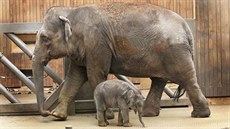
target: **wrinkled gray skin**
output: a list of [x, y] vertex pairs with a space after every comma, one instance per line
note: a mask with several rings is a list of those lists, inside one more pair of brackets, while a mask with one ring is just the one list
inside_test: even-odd
[[[208, 117], [210, 113], [209, 107], [206, 99], [202, 93], [197, 81], [195, 69], [193, 61], [193, 37], [187, 24], [180, 16], [173, 12], [159, 7], [147, 4], [136, 4], [110, 3], [108, 4], [90, 5], [72, 9], [57, 7], [49, 9], [44, 18], [44, 23], [37, 35], [37, 40], [33, 60], [33, 70], [34, 82], [37, 89], [37, 99], [41, 115], [44, 116], [52, 115], [64, 120], [67, 118], [67, 109], [68, 105], [74, 97], [80, 87], [87, 81], [94, 88], [101, 82], [106, 80], [108, 74], [111, 73], [135, 77], [147, 77], [151, 78], [152, 82], [151, 88], [143, 107], [143, 116], [159, 116], [160, 102], [162, 93], [167, 81], [170, 80], [184, 87], [186, 90], [193, 106], [192, 117]], [[58, 106], [51, 112], [43, 109], [44, 98], [43, 87], [43, 66], [47, 64], [51, 59], [61, 58], [59, 57], [67, 57], [70, 61], [69, 71], [66, 75], [64, 84], [58, 100]]]
[[98, 125], [101, 126], [106, 126], [110, 123], [107, 121], [106, 114], [106, 110], [109, 108], [119, 108], [118, 121], [118, 126], [123, 126], [128, 127], [132, 126], [129, 121], [129, 109], [132, 109], [136, 112], [134, 113], [138, 112], [139, 119], [144, 128], [144, 124], [142, 120], [142, 109], [144, 102], [144, 98], [141, 94], [140, 90], [132, 88], [128, 83], [120, 80], [109, 80], [99, 83], [94, 92], [94, 98], [96, 106], [97, 112]]

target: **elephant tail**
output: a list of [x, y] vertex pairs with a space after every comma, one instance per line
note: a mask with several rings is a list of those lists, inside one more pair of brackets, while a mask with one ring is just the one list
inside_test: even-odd
[[179, 85], [179, 86], [175, 92], [173, 96], [175, 97], [173, 97], [174, 99], [173, 100], [178, 102], [180, 97], [182, 97], [183, 96], [185, 92], [185, 88], [183, 86]]

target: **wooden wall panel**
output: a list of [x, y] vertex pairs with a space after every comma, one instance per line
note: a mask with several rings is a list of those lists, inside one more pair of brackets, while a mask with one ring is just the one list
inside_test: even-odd
[[[153, 4], [173, 10], [181, 15], [185, 18], [194, 18], [193, 10], [193, 6], [194, 0], [0, 0], [0, 23], [4, 23], [27, 22], [41, 22], [44, 15], [47, 9], [53, 6], [69, 6], [74, 7], [83, 5], [88, 4], [98, 3], [113, 2], [125, 2], [144, 3], [148, 3]], [[20, 69], [31, 69], [31, 62], [29, 58], [25, 54], [18, 52], [12, 52], [12, 44], [1, 32], [0, 37], [0, 52], [1, 52]], [[17, 87], [21, 85], [21, 82], [7, 69], [0, 63], [0, 76], [10, 77], [7, 79], [0, 79], [0, 83], [9, 87]], [[60, 60], [58, 61], [54, 61], [50, 63], [51, 67], [56, 71], [63, 76], [62, 68], [62, 64]], [[51, 85], [53, 80], [47, 79], [45, 80], [46, 85]]]
[[197, 74], [199, 82], [204, 93], [207, 97], [230, 96], [230, 44], [229, 40], [230, 30], [230, 0], [196, 0], [196, 17], [197, 31], [196, 54], [196, 58]]
[[[0, 22], [36, 22], [41, 21], [47, 9], [53, 6], [67, 6], [74, 7], [83, 5], [88, 4], [98, 3], [113, 2], [125, 2], [144, 3], [148, 3], [153, 4], [170, 9], [176, 12], [185, 18], [193, 18], [194, 16], [193, 12], [194, 12], [193, 8], [194, 0], [1, 0], [0, 2], [1, 4], [6, 3], [10, 5], [2, 9], [3, 14], [10, 14], [10, 17], [5, 17], [9, 19]], [[9, 7], [7, 12], [7, 7]]]

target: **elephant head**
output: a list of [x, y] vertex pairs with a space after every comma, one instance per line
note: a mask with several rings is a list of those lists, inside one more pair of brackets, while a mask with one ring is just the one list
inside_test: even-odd
[[69, 43], [68, 43], [70, 38], [71, 38], [72, 33], [71, 28], [71, 24], [69, 20], [66, 17], [69, 12], [69, 9], [65, 9], [51, 8], [47, 13], [44, 19], [43, 24], [39, 31], [38, 30], [37, 36], [34, 53], [32, 61], [32, 66], [34, 82], [36, 88], [37, 94], [36, 92], [37, 101], [39, 108], [39, 110], [42, 116], [47, 116], [49, 115], [49, 111], [45, 111], [43, 107], [44, 103], [43, 77], [44, 67], [51, 59], [54, 59], [62, 57], [63, 57], [70, 54]]
[[138, 93], [137, 93], [133, 90], [129, 90], [127, 93], [127, 97], [125, 98], [127, 103], [128, 103], [129, 108], [133, 109], [136, 115], [136, 112], [138, 112], [139, 121], [140, 121], [143, 127], [145, 127], [145, 126], [142, 120], [142, 110], [145, 98], [144, 98], [142, 94]]

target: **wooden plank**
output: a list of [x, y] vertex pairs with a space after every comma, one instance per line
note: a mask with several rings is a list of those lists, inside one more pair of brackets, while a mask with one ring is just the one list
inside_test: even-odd
[[222, 98], [208, 98], [208, 100], [209, 104], [214, 105], [219, 105], [222, 104], [220, 105], [225, 104], [230, 104], [230, 97], [224, 97]]
[[214, 77], [216, 73], [216, 69], [217, 65], [216, 60], [217, 59], [216, 56], [216, 30], [215, 19], [214, 21], [216, 15], [215, 12], [215, 0], [211, 0], [213, 1], [208, 1], [208, 11], [209, 9], [208, 16], [208, 29], [209, 27], [208, 31], [209, 35], [208, 41], [208, 45], [207, 49], [209, 54], [208, 55], [208, 63], [206, 64], [210, 64], [208, 69], [209, 75], [208, 73], [210, 87], [209, 94], [211, 94], [215, 95], [217, 90], [217, 83], [218, 83], [216, 77]]
[[[224, 75], [226, 75], [226, 81], [225, 79], [226, 85], [226, 90], [224, 90], [228, 93], [230, 93], [230, 44], [228, 44], [227, 48], [226, 46], [227, 51], [226, 49], [227, 53], [226, 51], [226, 57], [228, 61], [227, 65], [226, 63], [227, 67], [227, 69], [226, 72], [228, 72]], [[229, 14], [228, 18], [229, 16], [229, 22], [230, 20], [230, 3], [228, 0], [228, 16]], [[229, 39], [230, 37], [230, 24], [229, 26], [229, 30], [228, 35], [229, 33]]]
[[[208, 40], [209, 40], [208, 29], [209, 26], [208, 25], [209, 20], [208, 17], [208, 11], [209, 13], [208, 6], [208, 0], [204, 0], [203, 2], [202, 0], [204, 12], [202, 18], [203, 16], [202, 23], [203, 21], [202, 25], [203, 23], [203, 29], [202, 27], [203, 35], [201, 35], [205, 38], [203, 38], [204, 50], [203, 48], [204, 53], [203, 58], [204, 56], [204, 63], [202, 65], [204, 66], [202, 66], [204, 70], [204, 84], [205, 82], [204, 86], [207, 87], [208, 91], [209, 90], [211, 89], [210, 84], [210, 80], [209, 75], [210, 65], [208, 65], [209, 61], [209, 57], [208, 48], [209, 43]], [[209, 91], [210, 92], [206, 92], [206, 95], [209, 95], [207, 94], [211, 92]]]
[[229, 1], [227, 0], [221, 0], [221, 35], [222, 42], [220, 43], [219, 44], [219, 49], [220, 53], [219, 58], [221, 58], [220, 61], [221, 62], [220, 67], [219, 76], [221, 76], [221, 80], [220, 80], [222, 85], [218, 87], [221, 90], [218, 92], [224, 91], [221, 93], [223, 97], [230, 94], [230, 91], [228, 87], [230, 86], [229, 79], [230, 81], [230, 70], [229, 72], [230, 66], [230, 55], [229, 50], [230, 52], [229, 34], [229, 26], [230, 28], [229, 22], [230, 22]]
[[21, 39], [22, 41], [27, 42], [35, 42], [36, 40], [36, 34], [17, 34], [17, 37]]
[[207, 84], [206, 86], [207, 79], [205, 78], [206, 76], [206, 67], [204, 65], [206, 64], [205, 59], [205, 55], [207, 55], [205, 51], [205, 42], [207, 38], [207, 33], [204, 29], [208, 27], [204, 25], [207, 24], [207, 11], [204, 10], [207, 8], [207, 4], [204, 2], [208, 2], [206, 1], [197, 1], [197, 6], [199, 9], [199, 13], [197, 12], [199, 14], [197, 18], [198, 19], [200, 19], [200, 22], [197, 24], [201, 27], [196, 29], [198, 30], [197, 32], [197, 36], [199, 40], [198, 39], [199, 46], [198, 44], [200, 51], [200, 53], [196, 54], [200, 56], [199, 60], [200, 62], [198, 66], [200, 73], [199, 72], [200, 77], [199, 75], [201, 82], [200, 80], [200, 85], [203, 90], [203, 92], [206, 96], [206, 92], [208, 88]]

